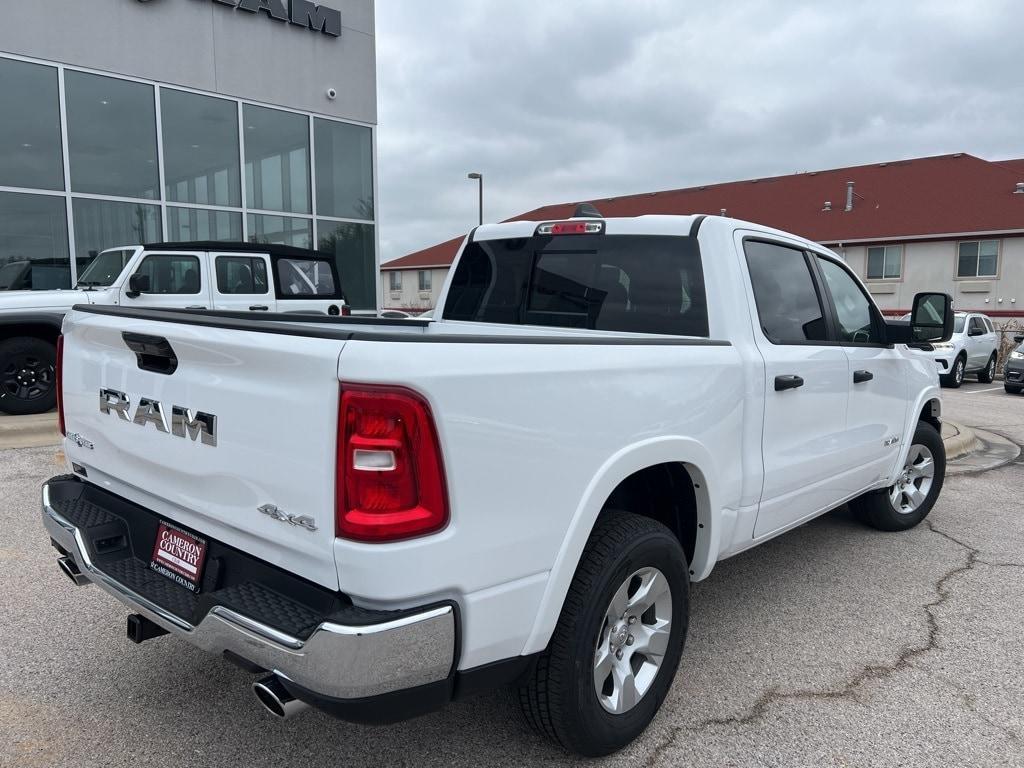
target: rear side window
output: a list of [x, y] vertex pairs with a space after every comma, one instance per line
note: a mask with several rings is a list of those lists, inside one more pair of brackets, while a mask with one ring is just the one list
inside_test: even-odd
[[471, 242], [458, 263], [443, 316], [453, 320], [705, 337], [709, 334], [703, 271], [695, 239], [675, 236], [575, 235], [571, 236], [539, 236], [510, 240]]
[[218, 292], [223, 295], [246, 294], [250, 295], [259, 294], [265, 294], [269, 291], [266, 262], [264, 258], [244, 256], [219, 256], [216, 260], [216, 268]]
[[746, 241], [744, 247], [759, 318], [764, 335], [774, 344], [800, 343], [811, 341], [827, 341], [828, 334], [821, 303], [813, 281], [804, 251], [776, 244], [758, 241]]
[[293, 258], [282, 258], [277, 261], [277, 273], [279, 284], [279, 294], [283, 297], [333, 297], [337, 295], [338, 289], [335, 283], [333, 273], [328, 262], [324, 260]]
[[150, 279], [150, 294], [193, 295], [201, 292], [201, 277], [199, 259], [192, 255], [160, 254], [146, 256], [141, 263], [136, 274], [148, 275]]

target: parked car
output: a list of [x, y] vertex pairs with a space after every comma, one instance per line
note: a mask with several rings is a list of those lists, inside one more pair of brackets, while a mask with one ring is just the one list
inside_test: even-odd
[[794, 235], [722, 217], [662, 216], [605, 219], [579, 216], [568, 220], [479, 226], [462, 246], [433, 321], [231, 314], [80, 305], [65, 319], [61, 358], [61, 422], [70, 475], [51, 479], [42, 490], [43, 521], [65, 573], [77, 584], [92, 582], [130, 608], [128, 636], [138, 643], [168, 632], [256, 673], [255, 691], [266, 709], [284, 718], [312, 705], [353, 721], [394, 722], [498, 685], [512, 685], [532, 727], [568, 750], [587, 755], [610, 754], [641, 734], [662, 704], [681, 660], [688, 622], [690, 582], [707, 578], [716, 564], [848, 502], [866, 524], [885, 531], [905, 531], [926, 518], [942, 488], [945, 466], [935, 362], [908, 347], [950, 338], [955, 320], [948, 294], [918, 294], [911, 322], [885, 321], [857, 276], [829, 250]]
[[1014, 341], [1018, 346], [1009, 354], [1004, 367], [1004, 387], [1006, 392], [1019, 395], [1024, 389], [1024, 335], [1014, 336]]
[[348, 314], [333, 256], [285, 246], [242, 243], [198, 242], [126, 247], [104, 250], [84, 269], [74, 290], [41, 290], [0, 292], [0, 410], [13, 414], [43, 413], [56, 406], [55, 372], [56, 344], [64, 314], [75, 304], [161, 308], [219, 309], [240, 311]]
[[948, 387], [957, 388], [961, 386], [965, 375], [976, 374], [979, 382], [990, 383], [995, 379], [999, 342], [999, 337], [989, 317], [978, 313], [955, 313], [955, 328], [952, 338], [947, 342], [934, 344], [936, 362], [940, 369], [940, 378], [943, 385]]

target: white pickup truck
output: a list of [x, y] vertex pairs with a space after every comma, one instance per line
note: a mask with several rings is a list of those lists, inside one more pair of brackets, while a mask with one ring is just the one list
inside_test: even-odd
[[604, 219], [579, 215], [565, 221], [484, 225], [469, 235], [445, 287], [436, 321], [385, 320], [79, 306], [64, 320], [61, 420], [70, 475], [52, 479], [42, 490], [43, 521], [65, 572], [76, 584], [93, 582], [129, 607], [129, 637], [138, 642], [169, 632], [261, 676], [254, 686], [266, 709], [286, 717], [311, 704], [350, 720], [390, 723], [484, 689], [513, 684], [531, 725], [570, 751], [597, 756], [620, 748], [643, 731], [665, 698], [684, 650], [690, 582], [708, 577], [715, 564], [848, 502], [873, 527], [898, 532], [922, 521], [940, 493], [945, 470], [937, 373], [930, 357], [907, 349], [950, 337], [954, 320], [949, 295], [919, 294], [911, 322], [885, 321], [858, 279], [831, 251], [792, 235], [728, 218], [673, 216]]
[[190, 242], [114, 248], [100, 252], [83, 271], [74, 290], [0, 290], [0, 411], [15, 414], [42, 413], [53, 409], [56, 403], [55, 376], [56, 342], [65, 313], [75, 304], [164, 308], [214, 309], [304, 313], [349, 314], [332, 255], [286, 246], [215, 242]]

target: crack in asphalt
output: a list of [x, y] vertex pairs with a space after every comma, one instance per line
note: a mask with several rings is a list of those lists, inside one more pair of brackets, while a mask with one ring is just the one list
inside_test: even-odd
[[[1024, 568], [1022, 563], [1002, 563], [983, 560], [979, 549], [936, 527], [931, 520], [924, 521], [929, 531], [948, 540], [967, 553], [962, 563], [945, 571], [932, 585], [937, 597], [924, 605], [927, 633], [926, 641], [921, 644], [904, 647], [892, 662], [867, 665], [838, 688], [822, 690], [804, 689], [784, 691], [774, 686], [762, 693], [754, 703], [737, 715], [707, 719], [695, 725], [675, 725], [670, 731], [667, 737], [653, 749], [644, 764], [648, 766], [655, 765], [684, 731], [698, 731], [705, 728], [720, 726], [744, 726], [765, 717], [772, 706], [781, 702], [801, 700], [821, 701], [851, 700], [864, 704], [858, 697], [859, 689], [867, 683], [886, 679], [909, 667], [914, 660], [940, 648], [939, 641], [940, 631], [936, 611], [951, 598], [949, 583], [958, 576], [974, 569], [976, 565], [996, 567]], [[1017, 740], [1020, 736], [995, 723], [990, 724]], [[988, 723], [987, 718], [979, 713], [980, 717]]]

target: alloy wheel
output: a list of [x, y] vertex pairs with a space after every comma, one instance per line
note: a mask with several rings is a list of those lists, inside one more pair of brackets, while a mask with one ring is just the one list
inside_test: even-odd
[[929, 448], [920, 444], [912, 444], [906, 462], [896, 482], [889, 490], [890, 501], [895, 511], [902, 514], [912, 514], [925, 502], [933, 483], [935, 474], [935, 459]]
[[958, 359], [955, 364], [954, 373], [954, 379], [958, 384], [962, 382], [964, 375], [964, 363], [962, 359]]
[[27, 401], [38, 399], [47, 395], [53, 388], [55, 381], [55, 370], [53, 366], [33, 355], [22, 355], [8, 360], [8, 364], [0, 374], [0, 392], [15, 399]]
[[602, 707], [610, 713], [617, 715], [630, 711], [650, 689], [660, 669], [669, 645], [672, 626], [672, 590], [669, 581], [661, 571], [653, 567], [645, 567], [634, 572], [620, 586], [612, 598], [598, 635], [595, 653], [593, 675], [595, 690]]

